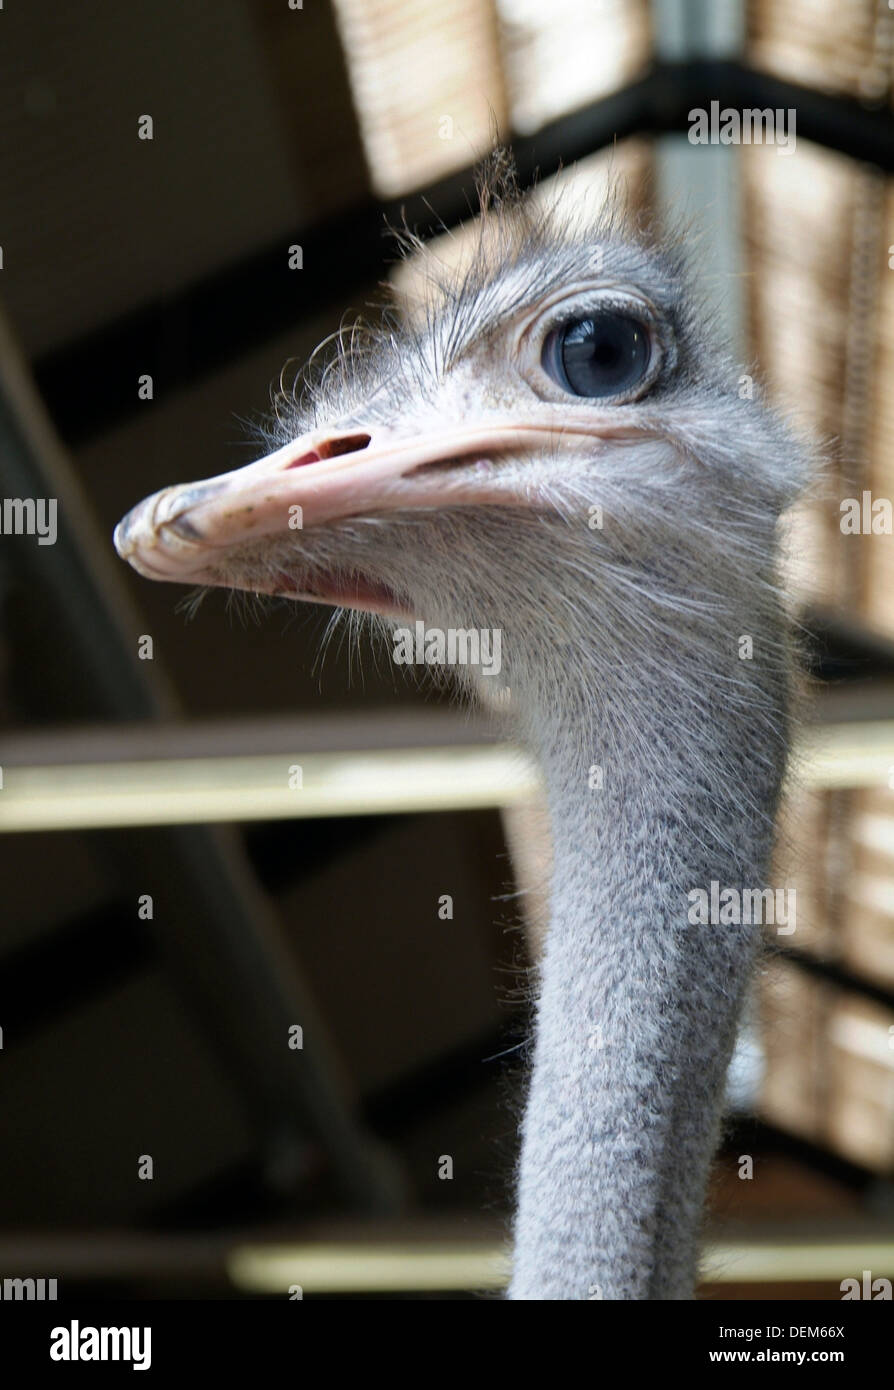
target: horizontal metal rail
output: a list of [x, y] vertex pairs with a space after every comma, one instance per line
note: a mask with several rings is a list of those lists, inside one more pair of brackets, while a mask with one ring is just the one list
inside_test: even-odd
[[[106, 734], [104, 761], [5, 766], [0, 803], [0, 832], [176, 825], [510, 807], [542, 793], [538, 770], [524, 751], [505, 743], [303, 751], [300, 742], [271, 753], [135, 759], [128, 755], [128, 738], [111, 730]], [[894, 719], [822, 726], [805, 733], [792, 761], [798, 781], [821, 788], [887, 787], [894, 760]]]

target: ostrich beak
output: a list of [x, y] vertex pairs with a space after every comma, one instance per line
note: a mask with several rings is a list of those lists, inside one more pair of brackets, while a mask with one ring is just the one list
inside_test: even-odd
[[[183, 583], [234, 586], [227, 557], [238, 551], [243, 561], [253, 548], [275, 539], [290, 540], [300, 550], [300, 532], [343, 519], [414, 509], [444, 509], [467, 505], [536, 506], [536, 488], [519, 482], [519, 469], [500, 470], [499, 458], [566, 448], [592, 447], [594, 435], [616, 437], [634, 432], [615, 421], [566, 418], [560, 422], [492, 422], [439, 428], [430, 432], [404, 436], [378, 426], [336, 432], [314, 431], [247, 466], [204, 481], [169, 487], [140, 502], [118, 525], [113, 536], [119, 555], [146, 577]], [[327, 596], [296, 593], [278, 581], [260, 578], [244, 585], [256, 591], [319, 599]], [[346, 602], [342, 593], [329, 601]]]

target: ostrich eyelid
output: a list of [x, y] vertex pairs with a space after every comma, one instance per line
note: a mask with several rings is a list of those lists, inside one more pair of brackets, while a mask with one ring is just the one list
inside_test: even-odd
[[669, 326], [654, 302], [639, 289], [622, 282], [600, 281], [563, 288], [539, 302], [518, 320], [515, 336], [515, 348], [523, 348], [537, 331], [541, 344], [547, 333], [570, 319], [596, 313], [606, 309], [629, 313], [641, 319], [654, 338], [664, 337], [659, 328], [669, 332]]

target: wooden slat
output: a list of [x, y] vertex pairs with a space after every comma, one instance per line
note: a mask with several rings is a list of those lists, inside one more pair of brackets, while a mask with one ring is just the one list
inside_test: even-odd
[[751, 0], [747, 7], [747, 59], [754, 65], [801, 85], [878, 102], [891, 96], [892, 29], [894, 17], [884, 0], [787, 0], [784, 5], [775, 0]]

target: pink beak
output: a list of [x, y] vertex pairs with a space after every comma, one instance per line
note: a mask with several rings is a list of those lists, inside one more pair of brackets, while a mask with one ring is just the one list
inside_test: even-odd
[[[339, 432], [314, 431], [247, 466], [205, 481], [166, 488], [139, 503], [116, 527], [114, 539], [118, 553], [146, 577], [190, 584], [228, 584], [226, 553], [275, 538], [290, 538], [300, 546], [299, 531], [342, 519], [410, 509], [443, 509], [466, 505], [537, 506], [536, 486], [520, 485], [518, 468], [503, 471], [494, 463], [498, 458], [582, 446], [582, 438], [628, 436], [638, 432], [587, 412], [587, 418], [525, 423], [495, 421], [444, 428], [426, 434], [400, 435], [379, 425]], [[264, 581], [250, 586], [264, 592]]]

